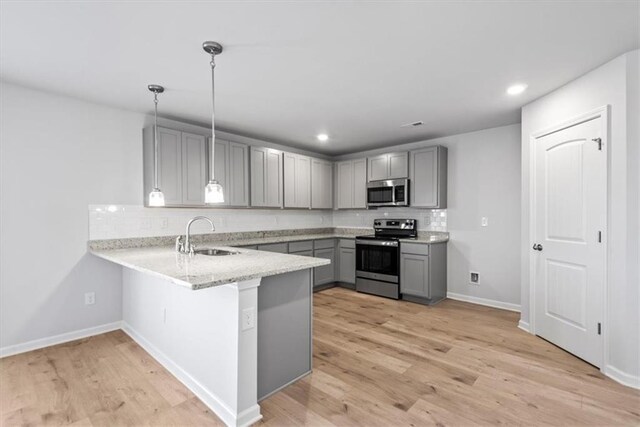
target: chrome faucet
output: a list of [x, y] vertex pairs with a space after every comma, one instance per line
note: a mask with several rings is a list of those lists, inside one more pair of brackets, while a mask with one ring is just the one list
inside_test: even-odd
[[178, 236], [176, 239], [176, 243], [175, 247], [177, 252], [193, 255], [195, 248], [193, 244], [191, 244], [190, 228], [193, 222], [200, 220], [205, 220], [209, 222], [211, 226], [211, 231], [215, 231], [215, 227], [213, 221], [207, 217], [203, 216], [196, 216], [189, 221], [186, 227], [186, 231], [184, 243], [182, 241], [182, 236]]

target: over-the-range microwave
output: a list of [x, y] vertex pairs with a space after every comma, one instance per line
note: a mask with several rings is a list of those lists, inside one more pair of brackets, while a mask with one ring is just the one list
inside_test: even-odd
[[367, 185], [367, 205], [370, 207], [393, 206], [409, 206], [409, 179], [395, 179], [393, 180], [388, 180], [370, 181]]

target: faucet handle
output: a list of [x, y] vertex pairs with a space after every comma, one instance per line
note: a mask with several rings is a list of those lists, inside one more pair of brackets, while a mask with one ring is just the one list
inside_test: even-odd
[[182, 236], [177, 236], [175, 243], [175, 249], [176, 251], [181, 253], [185, 252], [184, 249], [184, 245], [183, 241]]

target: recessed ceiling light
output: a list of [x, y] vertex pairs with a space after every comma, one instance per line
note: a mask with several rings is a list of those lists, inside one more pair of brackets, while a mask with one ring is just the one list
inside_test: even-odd
[[509, 87], [508, 86], [507, 93], [510, 95], [517, 95], [522, 93], [526, 90], [528, 86], [525, 84], [515, 84]]
[[328, 140], [329, 138], [330, 137], [326, 134], [322, 133], [317, 135], [317, 139], [322, 142], [324, 142]]

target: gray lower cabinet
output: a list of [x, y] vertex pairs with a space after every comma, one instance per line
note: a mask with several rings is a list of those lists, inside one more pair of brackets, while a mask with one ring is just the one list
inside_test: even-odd
[[258, 245], [257, 249], [261, 251], [265, 251], [272, 252], [287, 254], [288, 252], [288, 244], [286, 243], [275, 243], [273, 244], [268, 244]]
[[351, 239], [341, 239], [339, 244], [338, 253], [338, 281], [342, 283], [351, 284], [355, 285], [355, 269], [356, 271], [355, 262], [356, 258], [355, 247], [355, 241]]
[[401, 243], [400, 266], [400, 291], [403, 299], [426, 304], [433, 304], [445, 298], [447, 289], [446, 280], [446, 243], [436, 244], [423, 244]]
[[335, 262], [336, 258], [335, 253], [335, 239], [324, 239], [320, 240], [314, 241], [314, 246], [313, 257], [329, 259], [332, 262], [328, 265], [314, 268], [314, 287], [320, 287], [324, 285], [335, 283]]

